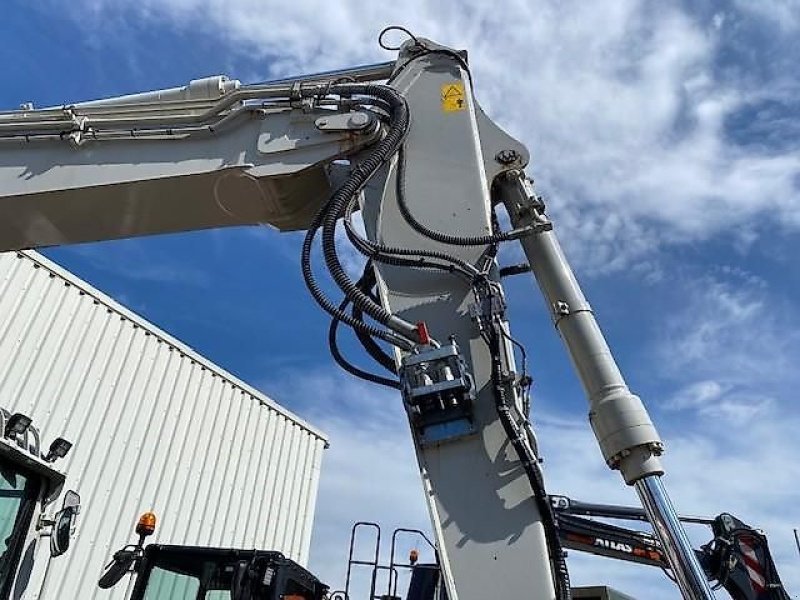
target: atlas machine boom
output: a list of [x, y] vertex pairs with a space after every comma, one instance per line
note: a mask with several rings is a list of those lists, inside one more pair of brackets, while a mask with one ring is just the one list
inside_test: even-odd
[[[695, 551], [663, 483], [662, 442], [641, 400], [630, 391], [557, 240], [543, 202], [525, 173], [529, 151], [493, 123], [475, 100], [467, 54], [396, 29], [409, 37], [397, 50], [396, 61], [264, 83], [246, 84], [220, 76], [191, 81], [187, 86], [42, 109], [29, 105], [0, 114], [0, 252], [219, 227], [267, 224], [281, 231], [305, 230], [301, 271], [311, 295], [333, 319], [329, 339], [335, 360], [354, 375], [399, 391], [406, 411], [431, 520], [436, 558], [431, 586], [413, 585], [406, 598], [566, 600], [572, 596], [564, 548], [582, 550], [664, 568], [686, 600], [713, 599], [712, 582], [736, 600], [788, 600], [763, 535], [730, 515], [698, 520], [712, 527], [713, 541]], [[534, 431], [528, 419], [530, 383], [523, 351], [509, 330], [502, 277], [531, 270], [588, 398], [589, 419], [604, 459], [638, 493], [643, 509], [586, 504], [546, 493]], [[147, 515], [139, 525], [140, 542], [118, 552], [99, 584], [107, 588], [133, 569], [138, 576], [132, 598], [148, 598], [154, 570], [194, 574], [201, 582], [199, 590], [156, 597], [195, 598], [230, 597], [236, 600], [349, 598], [349, 593], [332, 594], [312, 574], [276, 552], [143, 544], [154, 523]], [[378, 375], [348, 363], [336, 345], [338, 326], [348, 326], [386, 374]], [[341, 263], [336, 230], [343, 225], [349, 243], [367, 258], [363, 275], [355, 281]], [[501, 268], [497, 259], [499, 245], [520, 243], [528, 264]], [[344, 296], [340, 304], [329, 297], [311, 265], [318, 257]], [[609, 525], [592, 517], [647, 521], [653, 533]], [[58, 497], [58, 477], [47, 472], [54, 484], [35, 501], [42, 512]], [[75, 508], [62, 516], [62, 532], [73, 521]], [[61, 534], [56, 554], [69, 541]]]

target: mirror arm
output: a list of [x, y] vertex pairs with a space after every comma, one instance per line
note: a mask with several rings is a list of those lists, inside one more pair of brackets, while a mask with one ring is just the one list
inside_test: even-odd
[[[38, 532], [48, 527], [52, 528], [55, 525], [56, 521], [53, 517], [53, 519], [47, 518], [45, 512], [41, 512], [38, 518], [34, 529]], [[52, 534], [52, 530], [48, 532], [43, 532], [39, 534], [43, 536], [47, 536]]]

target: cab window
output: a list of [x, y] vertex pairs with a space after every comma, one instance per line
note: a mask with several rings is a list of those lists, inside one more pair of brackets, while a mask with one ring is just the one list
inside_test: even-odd
[[0, 600], [6, 600], [9, 596], [19, 560], [34, 511], [41, 485], [41, 479], [28, 473], [18, 466], [3, 458], [0, 458]]
[[203, 590], [199, 578], [190, 575], [168, 570], [156, 566], [150, 571], [143, 600], [230, 600], [231, 596], [229, 590], [211, 589]]

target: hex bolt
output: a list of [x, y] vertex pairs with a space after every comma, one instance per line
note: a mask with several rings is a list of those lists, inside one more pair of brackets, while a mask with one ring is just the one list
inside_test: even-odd
[[502, 164], [507, 165], [511, 164], [520, 159], [520, 155], [516, 150], [510, 149], [505, 149], [498, 152], [495, 156], [496, 161]]

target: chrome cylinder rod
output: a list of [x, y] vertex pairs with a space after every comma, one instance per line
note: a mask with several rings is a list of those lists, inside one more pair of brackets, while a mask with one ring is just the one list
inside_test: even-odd
[[685, 532], [678, 519], [677, 513], [670, 500], [660, 476], [653, 475], [638, 480], [634, 485], [639, 497], [666, 555], [677, 584], [685, 599], [696, 600], [714, 599], [714, 595], [696, 554]]
[[629, 389], [590, 307], [544, 213], [544, 205], [534, 192], [531, 184], [520, 171], [509, 171], [498, 182], [497, 188], [515, 229], [529, 232], [519, 239], [530, 266], [586, 393], [589, 404], [589, 418], [600, 448], [609, 466], [620, 471], [627, 484], [635, 486], [651, 523], [656, 531], [685, 600], [713, 600], [714, 596], [660, 479], [664, 472], [660, 459], [663, 446], [644, 404]]

